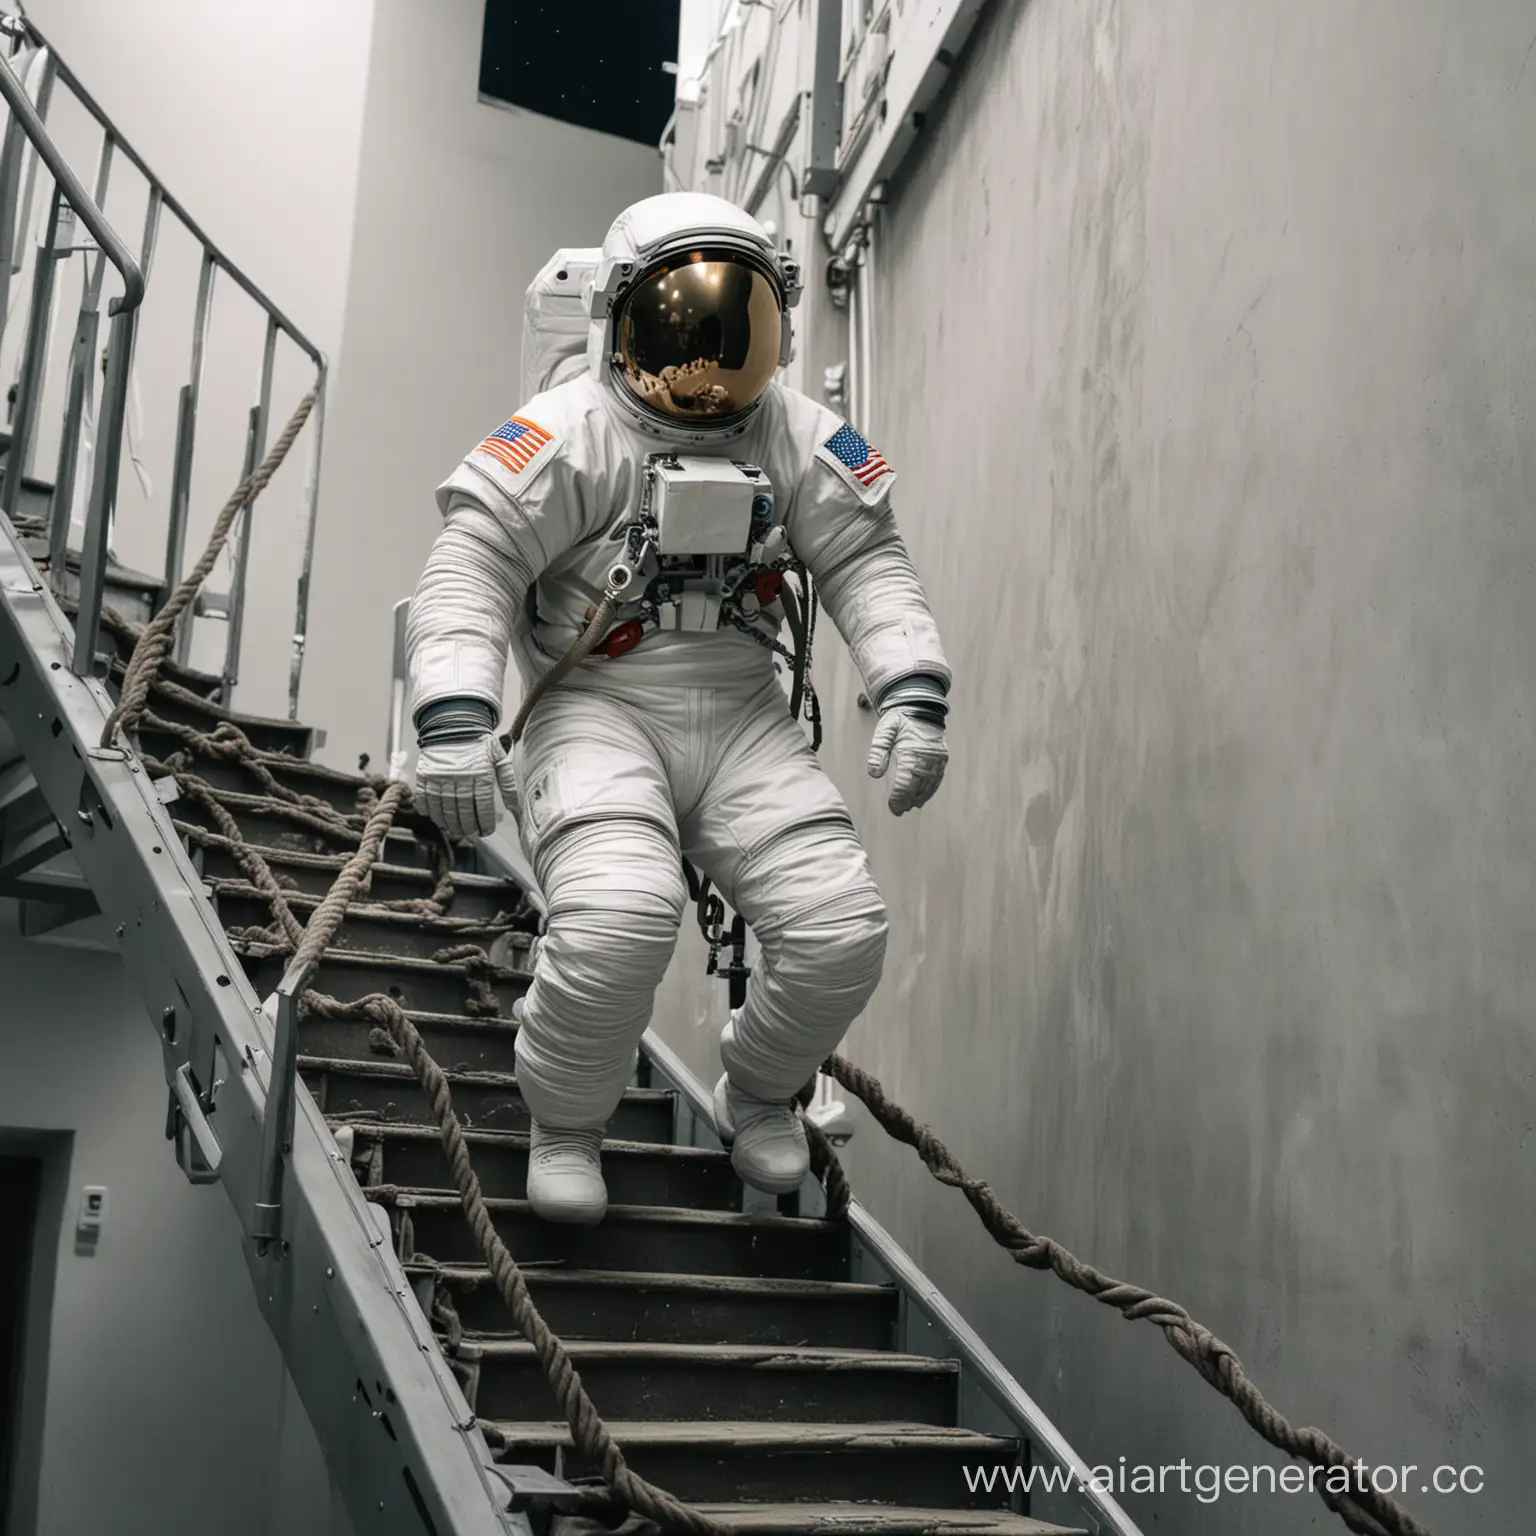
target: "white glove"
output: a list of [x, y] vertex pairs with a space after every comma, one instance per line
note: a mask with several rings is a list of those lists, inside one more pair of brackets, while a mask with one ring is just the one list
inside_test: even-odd
[[416, 767], [416, 801], [428, 818], [451, 835], [462, 837], [489, 836], [496, 828], [498, 795], [507, 808], [517, 815], [516, 789], [513, 763], [494, 732], [475, 739], [441, 742], [421, 748]]
[[884, 712], [876, 728], [869, 753], [867, 767], [871, 778], [882, 778], [894, 762], [888, 803], [892, 812], [899, 816], [926, 803], [940, 786], [947, 765], [948, 753], [944, 725], [914, 710], [895, 707]]

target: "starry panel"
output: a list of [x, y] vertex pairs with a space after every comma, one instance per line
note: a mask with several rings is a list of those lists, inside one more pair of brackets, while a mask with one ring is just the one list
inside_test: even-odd
[[641, 143], [656, 144], [675, 105], [675, 78], [661, 67], [676, 58], [679, 30], [679, 0], [590, 0], [578, 6], [562, 0], [486, 0], [479, 88], [482, 95], [544, 115]]

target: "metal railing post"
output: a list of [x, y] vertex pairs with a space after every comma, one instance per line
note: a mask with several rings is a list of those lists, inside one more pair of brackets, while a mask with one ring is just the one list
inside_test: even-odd
[[393, 609], [393, 640], [390, 707], [386, 741], [386, 770], [392, 778], [396, 775], [397, 763], [403, 764], [407, 749], [409, 675], [406, 636], [412, 598], [398, 600]]
[[[241, 523], [229, 598], [228, 626], [221, 698], [228, 705], [232, 700], [234, 687], [238, 681], [247, 580], [252, 532], [254, 497], [240, 510]], [[265, 455], [278, 329], [276, 322], [269, 316], [267, 325], [257, 404], [250, 413], [245, 465], [241, 479], [251, 476]]]
[[157, 247], [159, 225], [163, 201], [160, 189], [156, 186], [151, 185], [148, 192], [145, 220], [141, 244], [140, 265], [144, 280], [147, 285]]
[[[188, 523], [192, 464], [205, 348], [217, 267], [211, 252], [204, 247], [194, 319], [189, 382], [182, 387], [179, 398], [168, 528], [163, 597], [168, 600], [181, 579]], [[190, 647], [192, 618], [184, 615], [177, 631], [176, 659], [185, 664]]]
[[18, 226], [22, 172], [27, 140], [17, 120], [13, 117], [7, 122], [3, 148], [0, 152], [0, 338], [3, 334], [9, 303], [10, 282], [20, 266], [18, 253], [24, 242], [24, 233]]
[[[0, 158], [0, 337], [4, 336], [10, 305], [10, 283], [21, 268], [31, 212], [38, 162], [37, 157], [27, 160], [27, 137], [19, 119], [13, 113], [7, 125], [3, 154]], [[54, 57], [50, 50], [44, 50], [43, 74], [38, 84], [36, 109], [40, 122], [46, 119], [56, 73]]]
[[82, 558], [80, 614], [76, 632], [75, 671], [88, 671], [94, 662], [94, 646], [99, 623], [109, 519], [115, 497], [126, 394], [127, 371], [138, 307], [143, 302], [144, 284], [141, 270], [52, 140], [14, 71], [0, 58], [0, 92], [54, 180], [46, 249], [39, 254], [35, 301], [29, 324], [23, 391], [18, 402], [18, 418], [0, 496], [0, 508], [13, 517], [38, 411], [37, 388], [45, 355], [56, 251], [65, 204], [84, 224], [123, 279], [123, 294], [108, 307], [113, 321], [99, 433], [101, 443]]
[[[0, 496], [0, 508], [10, 519], [15, 516], [35, 429], [39, 402], [36, 398], [45, 360], [52, 309], [59, 237], [68, 212], [61, 189], [54, 187], [45, 241], [37, 253], [31, 302], [16, 413]], [[62, 579], [61, 572], [52, 572], [56, 588]]]
[[296, 610], [289, 678], [289, 719], [297, 719], [302, 671], [307, 640], [307, 625], [317, 520], [317, 508], [322, 458], [327, 377], [327, 368], [323, 360], [318, 367], [315, 385], [316, 398], [308, 426], [312, 434], [306, 477], [304, 500], [305, 537], [301, 568], [297, 586]]
[[90, 301], [88, 284], [82, 304], [72, 345], [65, 417], [60, 443], [49, 526], [49, 569], [56, 574], [55, 586], [65, 568], [68, 537], [76, 485], [79, 447], [91, 361], [95, 353], [99, 328], [99, 309]]
[[72, 669], [77, 676], [89, 676], [94, 667], [108, 556], [108, 540], [116, 497], [127, 401], [128, 377], [138, 313], [137, 308], [117, 307], [110, 326], [106, 376], [99, 419], [93, 478], [83, 545]]
[[[60, 440], [51, 511], [49, 543], [51, 572], [62, 573], [66, 565], [68, 535], [74, 502], [80, 444], [86, 400], [89, 395], [99, 328], [99, 306], [106, 256], [99, 250], [87, 270], [71, 353], [64, 422]], [[114, 143], [110, 134], [104, 135], [93, 197], [98, 207], [104, 205], [112, 164]]]

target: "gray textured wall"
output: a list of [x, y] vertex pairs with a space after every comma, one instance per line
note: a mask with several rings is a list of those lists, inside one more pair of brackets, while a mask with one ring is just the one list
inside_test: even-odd
[[[1179, 1299], [1236, 1349], [1276, 1405], [1375, 1463], [1481, 1464], [1481, 1496], [1410, 1498], [1437, 1536], [1524, 1528], [1530, 1509], [1524, 1462], [1536, 1437], [1536, 1174], [1532, 1162], [1536, 672], [1535, 446], [1536, 16], [1527, 0], [1120, 3], [1005, 0], [990, 10], [929, 139], [894, 189], [878, 258], [880, 380], [871, 432], [902, 474], [897, 504], [957, 669], [953, 771], [941, 799], [915, 818], [892, 821], [860, 770], [867, 729], [844, 658], [825, 658], [830, 765], [851, 799], [894, 913], [887, 979], [848, 1045], [1029, 1223], [1107, 1268]], [[849, 1150], [855, 1183], [1094, 1463], [1242, 1463], [1273, 1458], [1158, 1336], [994, 1255], [969, 1210], [868, 1131]], [[1125, 1500], [1148, 1531], [1276, 1536], [1333, 1523], [1307, 1496], [1231, 1496], [1212, 1506], [1172, 1493]], [[715, 1072], [694, 943], [665, 998], [662, 1029]]]
[[[317, 1442], [259, 1310], [241, 1254], [239, 1225], [221, 1188], [193, 1189], [179, 1172], [164, 1136], [166, 1093], [155, 1033], [116, 956], [29, 943], [16, 934], [13, 902], [0, 902], [0, 1125], [9, 1134], [43, 1132], [69, 1139], [47, 1346], [41, 1453], [21, 1468], [21, 1514], [15, 1536], [71, 1536], [110, 1529], [114, 1536], [160, 1536], [216, 1529], [224, 1536], [346, 1536], [350, 1529], [332, 1494]], [[84, 1186], [107, 1186], [108, 1214], [95, 1252], [77, 1251], [74, 1228]], [[29, 1409], [40, 1384], [35, 1375], [27, 1384]]]

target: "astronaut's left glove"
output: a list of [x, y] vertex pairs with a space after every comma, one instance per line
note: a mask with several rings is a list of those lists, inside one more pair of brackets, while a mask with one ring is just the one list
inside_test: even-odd
[[867, 765], [871, 778], [882, 778], [891, 770], [888, 804], [897, 817], [926, 803], [938, 789], [947, 767], [948, 751], [945, 735], [947, 704], [941, 682], [926, 675], [916, 675], [895, 681], [882, 692], [879, 704], [881, 717], [873, 737]]

